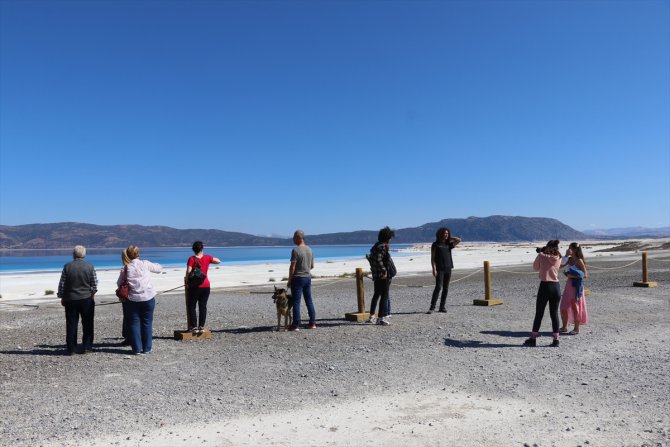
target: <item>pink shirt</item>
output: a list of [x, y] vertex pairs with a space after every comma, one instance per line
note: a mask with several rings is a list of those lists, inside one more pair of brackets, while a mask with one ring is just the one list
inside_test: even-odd
[[[144, 260], [134, 259], [127, 265], [128, 269], [129, 300], [134, 301], [148, 301], [156, 296], [156, 291], [150, 279], [150, 273], [159, 273], [163, 270], [161, 265]], [[123, 268], [117, 281], [117, 286], [120, 286], [123, 281]]]
[[539, 278], [541, 281], [552, 282], [558, 282], [558, 275], [561, 259], [559, 256], [554, 256], [543, 253], [539, 253], [536, 258], [533, 265], [534, 270], [539, 272]]

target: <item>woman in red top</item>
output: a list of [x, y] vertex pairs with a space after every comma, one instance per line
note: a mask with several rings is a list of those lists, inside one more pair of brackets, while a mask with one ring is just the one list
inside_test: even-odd
[[[204, 245], [200, 240], [193, 243], [192, 249], [195, 254], [188, 259], [185, 280], [185, 286], [187, 290], [188, 314], [188, 330], [195, 334], [203, 334], [207, 313], [207, 303], [210, 293], [210, 283], [207, 276], [209, 264], [219, 264], [221, 261], [217, 258], [203, 253]], [[196, 263], [199, 264], [200, 268], [205, 276], [204, 282], [197, 287], [189, 287], [188, 282], [188, 278]], [[196, 313], [196, 304], [199, 310], [199, 323]]]

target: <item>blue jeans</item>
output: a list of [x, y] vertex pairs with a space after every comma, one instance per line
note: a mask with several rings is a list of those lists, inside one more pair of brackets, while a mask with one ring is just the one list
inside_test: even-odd
[[128, 313], [128, 325], [130, 332], [130, 340], [133, 353], [146, 353], [152, 351], [152, 331], [153, 317], [155, 305], [155, 297], [147, 301], [127, 301], [126, 306]]
[[311, 277], [297, 277], [293, 276], [291, 283], [291, 290], [293, 302], [293, 325], [298, 326], [301, 321], [301, 297], [304, 293], [304, 298], [307, 308], [309, 316], [309, 324], [315, 323], [316, 318], [311, 291]]
[[386, 278], [382, 279], [374, 280], [374, 290], [370, 312], [371, 316], [374, 315], [378, 300], [380, 299], [379, 304], [379, 311], [378, 316], [381, 318], [388, 316], [390, 313], [390, 299], [389, 295], [391, 280]]

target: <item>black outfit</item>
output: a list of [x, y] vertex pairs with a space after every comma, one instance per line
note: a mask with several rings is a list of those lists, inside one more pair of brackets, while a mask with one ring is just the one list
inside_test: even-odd
[[[188, 314], [189, 328], [205, 327], [207, 312], [207, 303], [210, 293], [210, 287], [202, 288], [199, 287], [195, 288], [189, 288], [188, 293]], [[198, 312], [200, 321], [198, 323], [198, 317], [196, 314], [196, 305], [198, 308]]]
[[93, 346], [94, 332], [94, 322], [95, 304], [94, 299], [91, 297], [83, 300], [65, 301], [66, 328], [66, 343], [68, 354], [74, 353], [77, 345], [77, 334], [79, 321], [79, 317], [81, 316], [83, 336], [82, 337], [82, 350], [85, 352], [91, 350]]
[[453, 241], [442, 243], [434, 242], [431, 247], [431, 251], [435, 261], [437, 274], [435, 278], [436, 282], [431, 301], [430, 309], [431, 311], [435, 309], [438, 297], [441, 295], [440, 306], [440, 311], [446, 311], [446, 302], [453, 264], [452, 256], [451, 252], [455, 245]]
[[559, 307], [561, 296], [559, 282], [541, 281], [537, 294], [536, 307], [536, 313], [532, 330], [535, 333], [539, 332], [542, 320], [547, 303], [549, 304], [550, 317], [552, 322], [552, 332], [556, 335], [559, 331]]
[[64, 266], [59, 284], [58, 295], [61, 299], [65, 308], [66, 324], [66, 346], [69, 354], [74, 353], [77, 345], [77, 333], [79, 320], [81, 316], [83, 333], [82, 342], [84, 352], [92, 349], [94, 334], [94, 321], [95, 303], [93, 298], [97, 290], [97, 278], [94, 267], [83, 259], [78, 258]]
[[391, 281], [396, 271], [395, 266], [385, 243], [377, 242], [371, 249], [369, 257], [374, 284], [374, 291], [371, 303], [370, 314], [374, 315], [379, 298], [379, 317], [382, 318], [389, 315], [389, 294]]

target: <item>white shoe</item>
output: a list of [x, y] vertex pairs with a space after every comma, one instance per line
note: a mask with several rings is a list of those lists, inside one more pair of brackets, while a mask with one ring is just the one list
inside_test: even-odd
[[377, 323], [378, 325], [382, 325], [386, 326], [390, 325], [390, 322], [383, 317], [381, 319], [380, 317]]
[[376, 321], [376, 317], [373, 315], [371, 315], [369, 319], [365, 322], [367, 323], [374, 324]]

